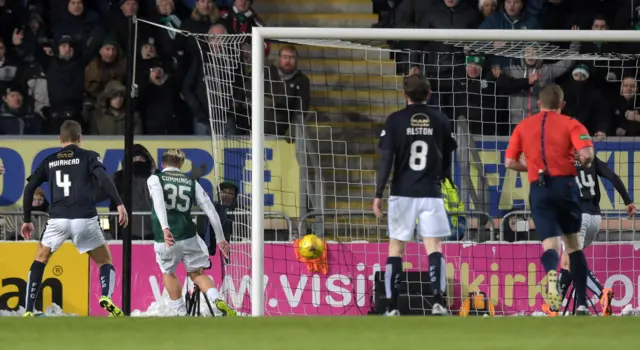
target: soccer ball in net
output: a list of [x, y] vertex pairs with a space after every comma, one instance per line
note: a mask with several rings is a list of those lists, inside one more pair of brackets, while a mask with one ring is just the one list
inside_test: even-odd
[[309, 234], [300, 239], [298, 246], [299, 252], [301, 256], [307, 259], [316, 259], [323, 255], [325, 248], [324, 242], [314, 234]]

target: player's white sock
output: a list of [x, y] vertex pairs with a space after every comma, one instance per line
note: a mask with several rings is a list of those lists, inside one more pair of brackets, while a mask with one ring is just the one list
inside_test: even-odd
[[206, 294], [210, 301], [214, 301], [219, 299], [221, 300], [223, 299], [217, 288], [214, 287], [209, 289], [206, 292]]
[[176, 300], [171, 300], [171, 303], [179, 316], [185, 316], [187, 315], [187, 311], [184, 298], [180, 298]]

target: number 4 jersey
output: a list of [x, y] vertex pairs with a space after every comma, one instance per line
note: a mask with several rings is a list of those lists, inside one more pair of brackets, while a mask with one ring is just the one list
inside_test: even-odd
[[622, 180], [608, 167], [606, 163], [596, 157], [592, 165], [588, 168], [584, 168], [576, 161], [577, 174], [576, 181], [579, 187], [580, 191], [582, 209], [583, 213], [594, 215], [601, 215], [601, 210], [599, 205], [601, 196], [599, 180], [599, 176], [606, 178], [613, 184], [616, 191], [620, 193], [625, 205], [632, 203], [631, 199]]
[[[380, 197], [384, 188], [391, 169], [391, 159], [393, 159], [393, 177], [390, 190], [390, 195], [395, 196], [425, 198], [438, 198], [442, 197], [441, 188], [441, 183], [451, 163], [452, 155], [457, 146], [452, 134], [450, 120], [442, 113], [423, 104], [412, 104], [401, 110], [390, 115], [381, 134], [379, 146], [383, 154], [378, 173], [376, 196]], [[387, 157], [391, 153], [393, 157]]]
[[[92, 218], [97, 216], [95, 190], [100, 181], [109, 181], [102, 161], [96, 152], [73, 145], [62, 148], [57, 152], [46, 157], [40, 164], [29, 178], [28, 181], [38, 186], [45, 181], [49, 183], [51, 205], [49, 209], [50, 218], [78, 219], [83, 218]], [[100, 175], [107, 178], [99, 181]]]

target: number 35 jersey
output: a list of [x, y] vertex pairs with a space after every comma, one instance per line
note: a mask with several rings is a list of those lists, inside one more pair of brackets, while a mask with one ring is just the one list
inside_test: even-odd
[[97, 184], [96, 169], [105, 169], [98, 153], [81, 148], [75, 145], [71, 145], [61, 149], [57, 152], [46, 157], [39, 165], [30, 177], [34, 181], [41, 183], [48, 182], [51, 206], [48, 211], [50, 218], [77, 219], [82, 218], [92, 218], [97, 216], [95, 189]]
[[[171, 232], [175, 240], [179, 241], [191, 238], [197, 234], [196, 230], [196, 226], [192, 219], [191, 210], [196, 201], [196, 185], [206, 195], [203, 190], [195, 180], [189, 177], [177, 169], [170, 168], [151, 176], [157, 178], [157, 181], [151, 178], [147, 181], [150, 191], [162, 191], [164, 200], [168, 225]], [[152, 227], [155, 242], [164, 242], [164, 234], [156, 210], [156, 206], [154, 202], [154, 207], [151, 214]]]
[[395, 196], [425, 198], [438, 198], [442, 196], [441, 189], [441, 183], [446, 173], [453, 152], [457, 147], [456, 142], [453, 138], [450, 121], [444, 114], [423, 104], [412, 104], [403, 109], [392, 114], [388, 117], [380, 138], [379, 149], [386, 151], [390, 151], [394, 154], [393, 169], [393, 178], [391, 184], [390, 195]]

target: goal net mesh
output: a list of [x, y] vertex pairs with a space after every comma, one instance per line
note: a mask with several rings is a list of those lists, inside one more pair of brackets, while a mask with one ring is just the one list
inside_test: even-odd
[[[376, 311], [375, 305], [384, 294], [384, 273], [388, 250], [386, 217], [378, 221], [370, 210], [375, 190], [378, 139], [386, 116], [405, 106], [402, 77], [411, 71], [428, 74], [434, 92], [429, 104], [447, 114], [454, 122], [459, 149], [455, 154], [454, 176], [455, 190], [446, 194], [453, 235], [442, 248], [447, 264], [448, 305], [455, 315], [470, 292], [485, 292], [495, 306], [496, 315], [536, 314], [545, 302], [545, 274], [539, 262], [541, 247], [528, 212], [528, 186], [527, 175], [505, 170], [503, 163], [510, 132], [521, 119], [537, 111], [537, 92], [546, 84], [557, 80], [574, 99], [573, 72], [593, 75], [604, 75], [612, 96], [601, 96], [605, 102], [621, 97], [624, 78], [632, 77], [631, 109], [635, 109], [636, 56], [623, 54], [584, 54], [577, 45], [530, 42], [445, 42], [450, 51], [445, 53], [394, 50], [385, 42], [350, 42], [339, 40], [286, 40], [272, 43], [265, 50], [265, 67], [251, 67], [250, 35], [203, 35], [183, 33], [197, 41], [200, 50], [203, 80], [207, 89], [217, 184], [234, 183], [238, 189], [237, 205], [229, 216], [233, 223], [230, 257], [221, 270], [212, 272], [229, 304], [244, 314], [251, 314], [251, 157], [251, 108], [264, 108], [265, 134], [265, 186], [264, 298], [266, 315], [364, 315]], [[638, 306], [636, 261], [640, 265], [635, 239], [635, 222], [622, 215], [625, 205], [608, 181], [601, 181], [603, 223], [595, 243], [585, 251], [591, 268], [602, 284], [616, 292], [613, 307], [615, 314]], [[428, 276], [428, 260], [419, 239], [407, 244], [401, 287], [400, 308], [408, 313], [429, 314], [432, 302]], [[615, 129], [606, 140], [597, 142], [597, 156], [619, 175], [632, 195], [635, 190], [635, 143], [632, 137], [615, 137]], [[296, 257], [293, 240], [311, 232], [327, 240], [327, 261], [305, 262]], [[264, 107], [251, 102], [251, 69], [264, 69]], [[595, 309], [600, 312], [598, 301], [594, 298]]]

